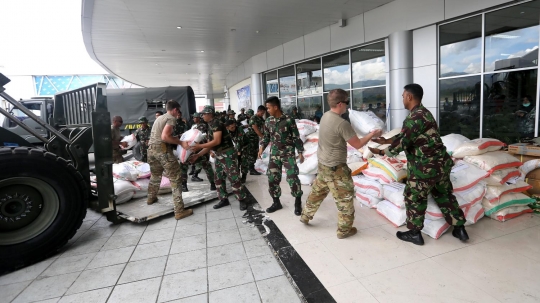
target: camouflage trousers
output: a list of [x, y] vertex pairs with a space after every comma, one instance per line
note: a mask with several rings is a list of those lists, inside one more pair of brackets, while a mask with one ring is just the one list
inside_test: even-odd
[[238, 169], [238, 158], [237, 151], [233, 148], [232, 148], [223, 152], [215, 152], [216, 159], [215, 164], [215, 183], [217, 191], [218, 196], [220, 200], [226, 199], [228, 196], [226, 189], [226, 178], [228, 177], [235, 195], [238, 200], [242, 200], [246, 198], [246, 192], [244, 187], [241, 182]]
[[304, 208], [302, 214], [311, 220], [320, 206], [322, 202], [331, 191], [338, 210], [338, 215], [337, 234], [345, 234], [351, 229], [353, 224], [355, 211], [354, 206], [354, 186], [349, 167], [345, 164], [341, 164], [333, 168], [318, 163], [318, 175], [312, 186], [312, 189], [308, 197]]
[[[198, 169], [204, 169], [209, 181], [210, 182], [214, 182], [215, 176], [214, 170], [212, 167], [211, 163], [209, 161], [209, 156], [210, 155], [206, 154], [197, 159], [193, 165], [195, 165], [197, 170]], [[187, 177], [189, 166], [193, 164], [190, 161], [191, 155], [186, 162], [187, 163], [180, 163], [181, 167], [181, 171], [182, 181], [187, 181]]]
[[268, 168], [267, 173], [269, 184], [269, 192], [272, 198], [279, 198], [281, 195], [281, 189], [280, 185], [282, 177], [282, 167], [284, 167], [287, 175], [286, 180], [289, 185], [291, 189], [291, 195], [294, 197], [301, 197], [303, 193], [301, 189], [301, 185], [300, 181], [298, 177], [299, 171], [294, 154], [282, 155], [272, 155], [271, 153], [269, 160]]
[[144, 145], [141, 145], [140, 152], [141, 150], [141, 156], [142, 162], [146, 162], [147, 164], [148, 158], [148, 146]]
[[148, 162], [150, 166], [151, 174], [148, 190], [148, 200], [154, 199], [157, 195], [161, 182], [163, 172], [165, 172], [169, 179], [171, 184], [175, 213], [180, 212], [184, 209], [184, 205], [181, 193], [181, 182], [180, 165], [177, 158], [174, 155], [171, 148], [166, 152], [162, 151], [159, 146], [153, 145], [148, 149]]
[[113, 149], [112, 152], [112, 161], [117, 164], [120, 163], [124, 162], [124, 160], [122, 156], [122, 151], [117, 149]]
[[257, 159], [259, 147], [259, 142], [258, 137], [253, 137], [255, 138], [249, 138], [249, 142], [246, 147], [244, 147], [242, 154], [242, 173], [246, 173], [251, 169], [253, 168], [255, 163]]
[[445, 174], [442, 180], [429, 181], [419, 180], [408, 180], [404, 191], [407, 220], [407, 228], [413, 230], [420, 230], [423, 228], [424, 218], [427, 207], [427, 200], [430, 193], [442, 212], [447, 223], [456, 226], [462, 226], [466, 222], [463, 211], [461, 210], [457, 201], [453, 193], [453, 189], [452, 184], [449, 178], [449, 174]]

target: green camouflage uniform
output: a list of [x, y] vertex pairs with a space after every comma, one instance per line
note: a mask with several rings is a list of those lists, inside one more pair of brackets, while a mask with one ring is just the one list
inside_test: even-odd
[[264, 119], [256, 115], [254, 115], [249, 119], [248, 126], [246, 150], [244, 155], [246, 159], [248, 167], [254, 169], [254, 165], [257, 159], [259, 147], [259, 137], [253, 128], [253, 125], [256, 125], [262, 134], [264, 134]]
[[270, 117], [265, 121], [265, 129], [264, 136], [260, 144], [263, 150], [271, 143], [269, 163], [267, 173], [269, 181], [269, 193], [274, 198], [279, 198], [281, 194], [280, 184], [282, 176], [282, 166], [284, 166], [287, 174], [287, 181], [291, 189], [291, 193], [293, 197], [301, 197], [303, 193], [301, 189], [301, 185], [298, 176], [299, 170], [296, 164], [295, 149], [300, 153], [304, 151], [303, 144], [300, 137], [295, 120], [286, 115], [282, 115], [280, 118]]
[[[180, 138], [184, 132], [188, 130], [186, 123], [181, 119], [183, 118], [176, 119], [176, 123], [173, 129], [173, 136], [176, 137]], [[182, 182], [187, 182], [187, 173], [190, 165], [189, 161], [184, 162], [186, 163], [180, 163], [181, 169], [181, 174]]]
[[393, 138], [393, 143], [385, 150], [386, 156], [394, 156], [405, 150], [407, 161], [407, 180], [404, 193], [407, 215], [407, 225], [409, 229], [419, 230], [423, 229], [424, 217], [427, 207], [427, 197], [431, 194], [444, 215], [447, 223], [456, 226], [462, 226], [465, 222], [464, 215], [453, 193], [453, 188], [450, 179], [450, 172], [454, 164], [441, 140], [437, 124], [431, 113], [421, 104], [411, 110], [404, 122], [400, 133]]
[[148, 146], [148, 142], [147, 142], [150, 138], [151, 129], [152, 128], [148, 127], [144, 130], [142, 127], [137, 129], [135, 133], [134, 133], [136, 138], [140, 145], [141, 154], [142, 158], [142, 162], [147, 162]]
[[290, 117], [294, 119], [302, 119], [301, 116], [302, 115], [298, 112], [294, 113], [294, 112], [290, 114]]
[[246, 114], [241, 114], [243, 113], [239, 114], [237, 120], [240, 122], [246, 120], [248, 118]]
[[[196, 170], [204, 169], [205, 172], [209, 181], [210, 182], [214, 182], [215, 176], [214, 170], [209, 160], [210, 155], [208, 153], [198, 158], [193, 164], [196, 166]], [[197, 124], [194, 124], [196, 128], [204, 134], [206, 134], [208, 129], [208, 123], [202, 122]], [[187, 176], [188, 170], [188, 165], [181, 165], [182, 174]], [[207, 143], [206, 139], [204, 139], [199, 143]], [[189, 157], [187, 162], [186, 163], [190, 164]], [[190, 158], [194, 155], [193, 153]]]
[[247, 136], [242, 128], [237, 127], [235, 131], [233, 133], [229, 132], [234, 143], [235, 143], [237, 152], [239, 152], [241, 156], [239, 158], [240, 172], [243, 174], [247, 174], [249, 168], [246, 155], [247, 151], [246, 146], [247, 148], [247, 140], [248, 140]]
[[214, 118], [211, 122], [209, 122], [207, 135], [208, 141], [214, 140], [214, 132], [221, 132], [221, 143], [218, 145], [212, 148], [216, 156], [215, 167], [215, 183], [217, 190], [219, 199], [222, 200], [227, 199], [228, 195], [226, 189], [226, 178], [228, 177], [235, 195], [238, 200], [244, 200], [246, 197], [246, 192], [244, 187], [241, 182], [238, 170], [238, 157], [237, 152], [234, 147], [232, 139], [223, 122], [219, 119]]

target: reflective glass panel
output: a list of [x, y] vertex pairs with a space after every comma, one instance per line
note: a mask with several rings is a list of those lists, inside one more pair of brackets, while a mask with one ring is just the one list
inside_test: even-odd
[[482, 16], [476, 16], [471, 18], [466, 19], [440, 26], [439, 31], [440, 55], [440, 77], [446, 77], [479, 73], [481, 72], [482, 34]]
[[374, 86], [385, 85], [386, 81], [385, 52], [385, 48], [384, 41], [371, 45], [351, 50], [352, 71], [353, 83], [353, 88], [358, 88]]
[[298, 64], [296, 65], [297, 79], [298, 96], [305, 96], [318, 94], [322, 94], [322, 79], [321, 62], [320, 58]]
[[266, 92], [266, 98], [272, 96], [278, 96], [279, 92], [279, 88], [277, 76], [277, 71], [273, 71], [265, 74]]
[[485, 30], [485, 72], [511, 69], [534, 67], [538, 65], [539, 26], [540, 5], [540, 1], [534, 1], [525, 4], [514, 6], [489, 13], [485, 16], [486, 23]]
[[307, 119], [314, 120], [318, 116], [319, 120], [323, 113], [322, 108], [322, 96], [313, 96], [311, 97], [298, 98], [298, 108], [302, 118]]
[[446, 135], [452, 133], [461, 134], [470, 139], [474, 139], [479, 138], [480, 116], [480, 105], [481, 75], [447, 79], [441, 79], [439, 85], [439, 126], [441, 135]]
[[322, 58], [323, 63], [324, 75], [324, 91], [329, 91], [333, 89], [339, 88], [344, 89], [350, 89], [350, 74], [349, 55], [349, 51], [339, 53], [330, 55]]
[[296, 106], [296, 97], [292, 96], [286, 96], [281, 98], [281, 106], [283, 113], [288, 114], [290, 114], [292, 111], [292, 107], [295, 106]]
[[382, 87], [378, 87], [358, 90], [353, 90], [352, 96], [352, 109], [359, 111], [371, 111], [384, 121], [386, 122], [387, 109], [386, 102], [386, 86]]
[[278, 70], [279, 81], [280, 93], [280, 97], [291, 96], [296, 96], [296, 86], [294, 66], [288, 66], [290, 67], [283, 68]]
[[537, 69], [532, 70], [516, 71], [484, 75], [484, 110], [482, 136], [486, 138], [495, 138], [509, 144], [518, 142], [522, 138], [534, 136], [535, 114], [536, 110], [537, 76]]

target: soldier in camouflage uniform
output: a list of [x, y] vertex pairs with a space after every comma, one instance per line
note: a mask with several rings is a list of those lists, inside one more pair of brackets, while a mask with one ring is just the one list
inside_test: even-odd
[[[209, 160], [209, 154], [205, 154], [196, 158], [192, 155], [188, 160], [192, 165], [197, 166], [191, 180], [197, 182], [205, 181], [197, 176], [203, 168], [206, 173], [208, 180], [211, 183], [210, 190], [216, 190], [215, 181], [215, 174], [211, 164]], [[201, 142], [202, 143], [207, 142], [206, 137], [208, 130], [208, 124], [201, 120], [199, 113], [194, 113], [194, 120], [195, 124], [191, 127], [197, 129], [203, 133], [205, 137]], [[183, 169], [187, 170], [187, 166], [182, 166], [182, 170]], [[187, 171], [183, 171], [184, 174]]]
[[386, 150], [369, 149], [375, 154], [394, 156], [405, 150], [407, 158], [407, 180], [404, 193], [407, 215], [407, 232], [397, 232], [397, 236], [400, 240], [411, 242], [418, 245], [423, 245], [424, 241], [420, 232], [423, 228], [424, 218], [427, 207], [427, 196], [431, 194], [441, 210], [447, 223], [454, 226], [453, 236], [465, 242], [469, 238], [464, 228], [465, 218], [453, 193], [453, 188], [450, 179], [450, 173], [453, 166], [453, 162], [441, 140], [437, 124], [433, 116], [421, 103], [423, 95], [423, 88], [417, 84], [410, 84], [404, 87], [403, 98], [403, 104], [410, 112], [403, 124], [400, 134], [390, 139], [381, 138], [373, 141], [382, 144], [391, 144]]
[[207, 153], [211, 150], [215, 153], [216, 160], [215, 164], [216, 172], [215, 182], [218, 192], [218, 196], [220, 200], [219, 204], [214, 205], [214, 210], [230, 204], [227, 197], [226, 184], [225, 180], [228, 177], [231, 183], [233, 191], [240, 203], [240, 210], [246, 210], [248, 206], [248, 201], [245, 188], [241, 182], [238, 170], [237, 158], [237, 152], [234, 148], [233, 142], [231, 137], [224, 125], [220, 120], [214, 117], [215, 110], [213, 106], [205, 106], [201, 113], [202, 113], [204, 121], [208, 123], [208, 129], [207, 138], [209, 142], [195, 145], [193, 148], [197, 150], [202, 149], [201, 151], [194, 155], [194, 161], [199, 157]]
[[349, 237], [356, 234], [357, 230], [353, 225], [355, 212], [353, 199], [354, 195], [354, 185], [351, 175], [351, 171], [347, 165], [347, 143], [357, 149], [363, 147], [372, 137], [381, 135], [381, 130], [374, 131], [361, 139], [357, 136], [349, 122], [342, 118], [342, 114], [346, 112], [349, 107], [349, 102], [347, 92], [341, 89], [336, 89], [329, 92], [327, 102], [331, 107], [329, 111], [324, 114], [321, 120], [319, 132], [318, 167], [318, 174], [307, 200], [300, 221], [305, 224], [312, 220], [316, 212], [330, 191], [333, 195], [338, 211], [338, 220], [337, 237], [341, 239]]
[[[188, 130], [187, 128], [187, 124], [185, 122], [182, 117], [182, 112], [180, 112], [180, 115], [176, 121], [173, 131], [173, 136], [180, 138], [184, 132]], [[187, 181], [187, 173], [189, 166], [188, 162], [186, 160], [186, 163], [180, 163], [181, 167], [182, 187], [182, 191], [184, 192], [188, 192]]]
[[266, 108], [262, 105], [258, 107], [257, 113], [255, 116], [252, 109], [247, 110], [250, 117], [248, 124], [248, 134], [247, 132], [248, 140], [247, 149], [245, 154], [248, 167], [250, 171], [250, 175], [260, 175], [262, 174], [255, 170], [254, 165], [256, 161], [259, 147], [259, 141], [263, 138], [264, 122], [263, 116], [266, 112]]
[[142, 158], [142, 162], [147, 162], [148, 142], [149, 142], [151, 130], [148, 125], [148, 119], [143, 116], [139, 118], [139, 122], [141, 125], [141, 127], [137, 129], [135, 133], [134, 132], [135, 137], [139, 143], [140, 145], [140, 149]]
[[296, 119], [302, 119], [302, 117], [300, 113], [299, 114], [297, 106], [293, 106], [292, 109], [291, 118]]
[[181, 183], [180, 166], [176, 157], [173, 153], [173, 146], [181, 145], [185, 148], [189, 148], [187, 142], [183, 142], [173, 135], [173, 131], [177, 118], [181, 117], [180, 110], [180, 105], [175, 101], [168, 101], [166, 105], [167, 113], [157, 118], [153, 125], [149, 141], [148, 162], [150, 166], [151, 173], [150, 184], [149, 182], [147, 204], [150, 205], [158, 201], [157, 197], [163, 173], [166, 173], [171, 183], [174, 206], [175, 219], [179, 220], [193, 214], [193, 210], [184, 209], [184, 205], [181, 192], [179, 188]]
[[299, 171], [297, 164], [296, 166], [295, 147], [298, 152], [301, 164], [304, 160], [303, 153], [304, 149], [295, 120], [286, 115], [282, 112], [279, 98], [273, 96], [268, 98], [265, 103], [270, 116], [265, 122], [265, 130], [263, 139], [261, 141], [258, 156], [260, 158], [264, 150], [270, 143], [272, 144], [267, 172], [269, 183], [269, 192], [273, 199], [273, 204], [266, 210], [269, 214], [283, 208], [280, 201], [281, 191], [280, 184], [282, 176], [282, 166], [286, 169], [287, 181], [291, 189], [292, 196], [295, 197], [295, 209], [294, 213], [299, 216], [301, 213], [301, 197], [303, 193], [301, 189], [301, 184], [298, 177]]
[[239, 169], [241, 173], [241, 182], [245, 184], [249, 166], [248, 165], [247, 158], [244, 153], [246, 152], [246, 148], [248, 143], [248, 138], [244, 131], [236, 125], [235, 121], [230, 119], [224, 124], [232, 139], [235, 144], [236, 149], [238, 154], [240, 163], [239, 164]]
[[114, 163], [120, 163], [124, 162], [122, 154], [125, 152], [119, 146], [127, 147], [127, 142], [119, 142], [123, 139], [120, 133], [120, 128], [123, 123], [122, 117], [118, 116], [114, 116], [112, 119], [111, 131], [112, 145], [112, 159]]
[[243, 108], [241, 108], [241, 112], [238, 116], [237, 120], [239, 121], [237, 122], [241, 122], [248, 119], [247, 115], [245, 113], [245, 109]]

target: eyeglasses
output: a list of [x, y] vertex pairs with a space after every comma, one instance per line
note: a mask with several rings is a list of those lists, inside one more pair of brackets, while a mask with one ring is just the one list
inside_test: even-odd
[[346, 100], [348, 101], [342, 101], [339, 103], [345, 103], [343, 104], [349, 105], [350, 104], [350, 100]]

